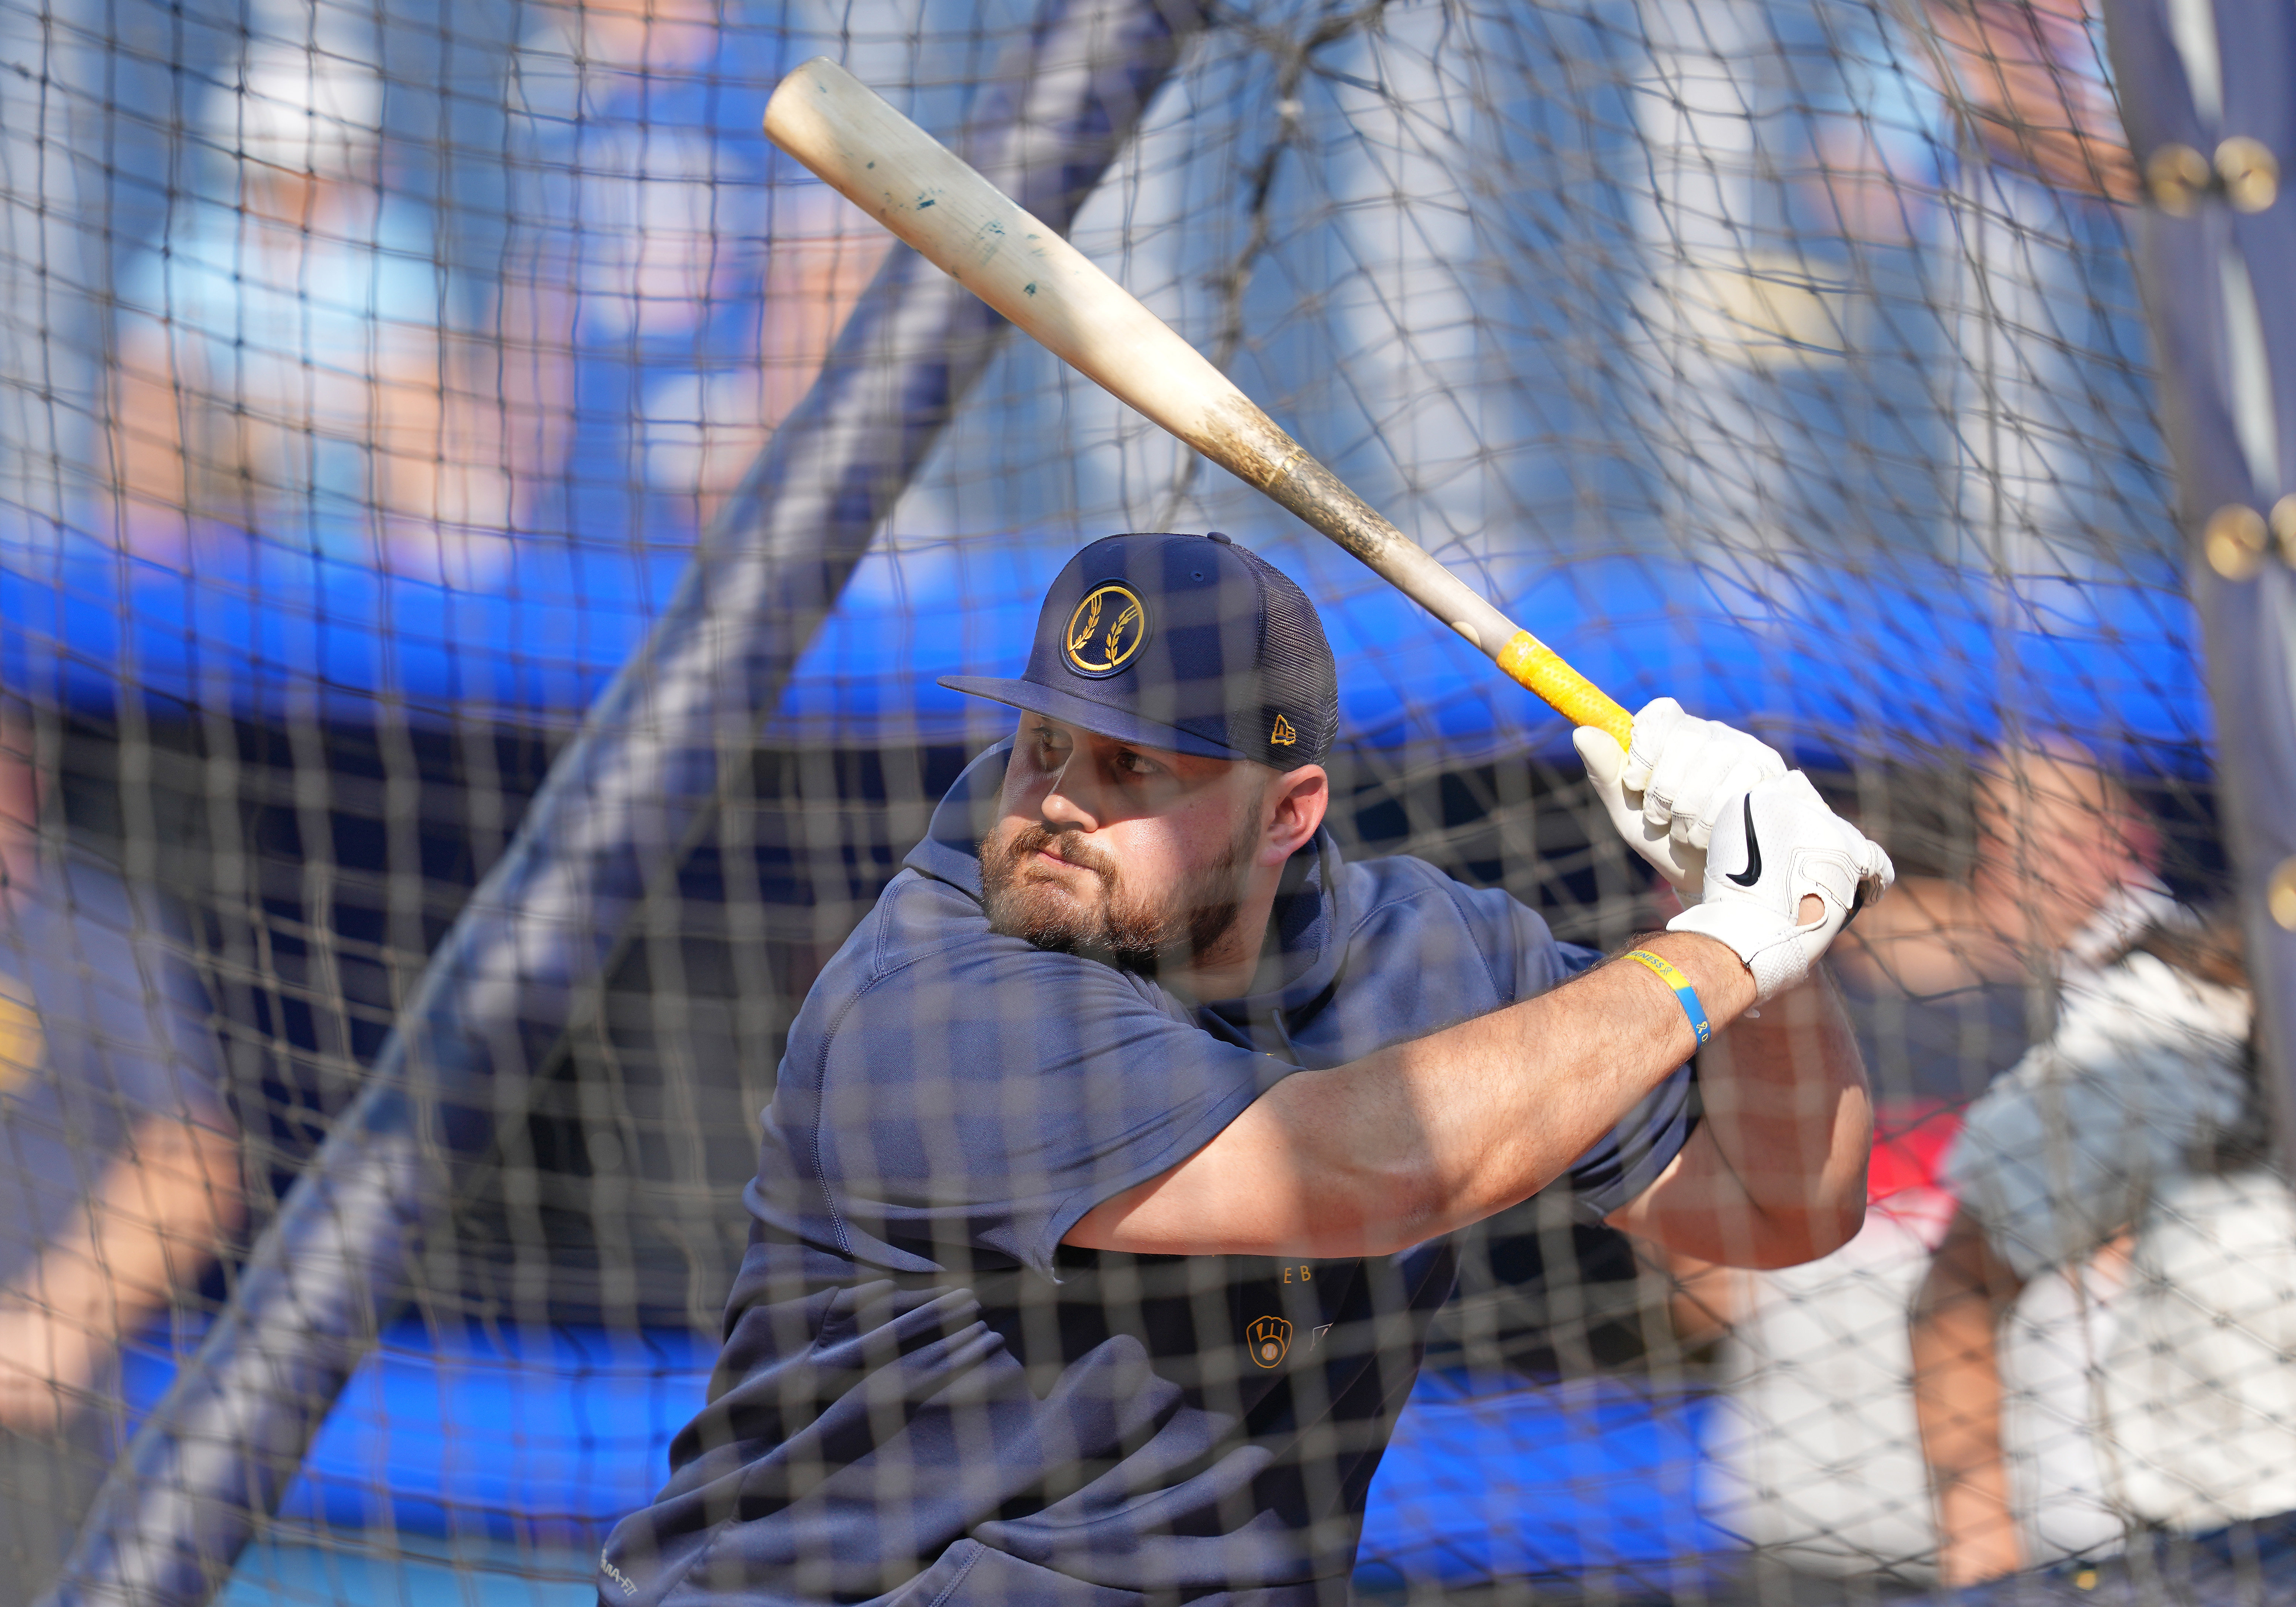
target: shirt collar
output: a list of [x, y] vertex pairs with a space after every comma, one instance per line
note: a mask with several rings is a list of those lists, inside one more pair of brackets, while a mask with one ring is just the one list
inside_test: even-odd
[[905, 858], [905, 866], [958, 888], [978, 903], [983, 896], [978, 845], [996, 822], [1005, 765], [1013, 743], [1009, 738], [984, 752], [969, 764], [934, 810], [925, 836]]
[[[1193, 1012], [1218, 1021], [1260, 1048], [1275, 1049], [1325, 1002], [1340, 976], [1343, 957], [1345, 867], [1334, 838], [1320, 827], [1315, 839], [1289, 863], [1270, 917], [1271, 942], [1250, 995], [1235, 1000], [1185, 1002]], [[957, 888], [977, 903], [982, 896], [978, 843], [996, 822], [1005, 763], [1013, 744], [1009, 739], [988, 750], [969, 765], [937, 808], [924, 837], [904, 860], [906, 867]]]

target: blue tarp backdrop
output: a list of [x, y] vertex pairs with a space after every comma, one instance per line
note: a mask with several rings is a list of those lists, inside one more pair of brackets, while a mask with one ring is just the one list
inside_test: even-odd
[[[1660, 693], [1787, 739], [1802, 757], [1961, 748], [1997, 736], [2002, 709], [2111, 753], [2134, 746], [2147, 764], [2198, 772], [2209, 727], [2194, 616], [2179, 593], [2130, 579], [2025, 581], [2012, 593], [1926, 564], [1899, 576], [1813, 572], [1801, 587], [1754, 596], [1679, 560], [1618, 555], [1497, 565], [1475, 577], [1594, 679], [1631, 707]], [[362, 718], [385, 705], [419, 724], [473, 716], [570, 726], [640, 641], [685, 566], [683, 550], [641, 557], [554, 544], [522, 545], [489, 590], [461, 589], [243, 538], [210, 547], [189, 573], [80, 541], [0, 572], [7, 680], [82, 708], [107, 708], [127, 686], [147, 697], [235, 711]], [[980, 740], [1000, 717], [935, 684], [944, 674], [1015, 674], [1026, 654], [1040, 592], [1073, 547], [1069, 538], [982, 537], [876, 552], [865, 560], [787, 687], [773, 734], [785, 740], [856, 745]], [[1530, 746], [1554, 757], [1569, 753], [1562, 722], [1399, 595], [1336, 554], [1260, 532], [1238, 534], [1306, 579], [1321, 605], [1341, 670], [1343, 740], [1373, 746], [1432, 745], [1467, 758]]]
[[[582, 1326], [434, 1333], [419, 1322], [398, 1323], [342, 1392], [279, 1509], [283, 1520], [359, 1529], [386, 1525], [399, 1533], [591, 1548], [622, 1515], [648, 1501], [667, 1472], [669, 1441], [702, 1405], [714, 1349], [703, 1337], [673, 1330], [613, 1331]], [[1358, 1566], [1358, 1586], [1377, 1588], [1674, 1565], [1678, 1571], [1734, 1550], [1737, 1542], [1702, 1508], [1698, 1454], [1704, 1395], [1659, 1391], [1608, 1378], [1554, 1384], [1430, 1370], [1421, 1377], [1372, 1488]], [[174, 1375], [160, 1334], [127, 1354], [127, 1399], [134, 1414], [148, 1412]]]

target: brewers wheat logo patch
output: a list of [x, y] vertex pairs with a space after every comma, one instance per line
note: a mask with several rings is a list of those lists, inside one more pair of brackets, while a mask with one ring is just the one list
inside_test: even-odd
[[1256, 1318], [1247, 1327], [1245, 1332], [1246, 1348], [1253, 1362], [1260, 1367], [1271, 1369], [1280, 1365], [1287, 1353], [1292, 1324], [1285, 1319], [1271, 1316]]
[[1120, 583], [1104, 582], [1090, 590], [1074, 610], [1063, 638], [1065, 657], [1071, 668], [1086, 676], [1099, 677], [1117, 673], [1136, 655], [1145, 638], [1149, 623], [1144, 606], [1135, 593]]

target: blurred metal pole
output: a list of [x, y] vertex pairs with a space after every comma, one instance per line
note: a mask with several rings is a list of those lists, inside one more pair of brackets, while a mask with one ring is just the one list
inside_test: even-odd
[[[344, 1114], [257, 1246], [210, 1337], [113, 1470], [47, 1603], [204, 1607], [285, 1490], [340, 1391], [406, 1293], [423, 1230], [492, 1155], [496, 1125], [524, 1111], [527, 1084], [596, 996], [627, 922], [712, 818], [723, 766], [743, 763], [796, 663], [878, 529], [999, 345], [1004, 320], [911, 251], [897, 248], [857, 307], [813, 389], [753, 466], [640, 653], [624, 667], [545, 783], [505, 856], [479, 887], [436, 954], [360, 1096]], [[1064, 230], [1130, 135], [1203, 19], [1196, 0], [1053, 0], [1030, 37], [988, 79], [962, 154], [1032, 210]]]
[[2220, 797], [2242, 904], [2283, 1158], [2296, 1163], [2296, 294], [2290, 293], [2296, 253], [2296, 0], [2105, 0], [2108, 38], [2126, 129], [2148, 194], [2137, 224], [2139, 276], [2159, 365], [2168, 438], [2177, 469], [2192, 591], [2201, 614], [2216, 728]]

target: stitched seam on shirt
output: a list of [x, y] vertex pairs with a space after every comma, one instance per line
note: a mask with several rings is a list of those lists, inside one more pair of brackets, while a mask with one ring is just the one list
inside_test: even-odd
[[912, 952], [897, 961], [890, 960], [883, 952], [890, 940], [890, 922], [881, 922], [874, 948], [874, 960], [866, 980], [857, 990], [857, 997], [880, 985], [903, 971], [913, 968], [939, 955], [960, 948], [975, 939], [969, 934], [961, 934], [931, 945], [917, 944]]
[[[1428, 866], [1427, 873], [1443, 884], [1439, 890], [1421, 889], [1388, 898], [1376, 904], [1351, 926], [1350, 940], [1384, 910], [1412, 904], [1430, 890], [1439, 890], [1471, 935], [1475, 924], [1458, 896], [1458, 885], [1435, 867]], [[1485, 970], [1487, 978], [1497, 996], [1510, 1003], [1520, 1002], [1512, 981], [1502, 982], [1493, 966], [1493, 962], [1480, 942], [1474, 942], [1469, 939]]]
[[1462, 896], [1463, 890], [1456, 881], [1437, 871], [1435, 874], [1441, 883], [1443, 891], [1462, 925], [1470, 935], [1470, 941], [1485, 967], [1486, 975], [1496, 996], [1509, 1003], [1521, 1002], [1517, 996], [1519, 990], [1512, 978], [1503, 981], [1498, 975], [1492, 958], [1472, 938], [1476, 924]]
[[880, 922], [876, 943], [872, 946], [876, 955], [867, 979], [838, 1010], [823, 1036], [816, 1066], [816, 1078], [819, 1104], [813, 1124], [811, 1152], [816, 1177], [832, 1226], [838, 1247], [848, 1255], [855, 1253], [849, 1227], [839, 1208], [827, 1178], [824, 1151], [825, 1121], [827, 1064], [832, 1047], [843, 1024], [866, 995], [890, 978], [947, 948], [957, 947], [963, 939], [955, 939], [894, 964], [888, 965], [882, 953], [890, 922]]
[[[1218, 1108], [1216, 1104], [1201, 1121], [1188, 1128], [1159, 1151], [1156, 1164], [1139, 1177], [1103, 1196], [1104, 1200], [1157, 1176], [1204, 1148], [1266, 1092], [1257, 1092], [1217, 1126], [1212, 1126]], [[1049, 1217], [1055, 1224], [1078, 1199], [1097, 1192], [1102, 1185], [1097, 1182], [1082, 1185], [1058, 1201]], [[1048, 1242], [1040, 1242], [1037, 1248], [1039, 1257], [1050, 1267], [1063, 1236], [1055, 1233]], [[1200, 1142], [1190, 1143], [1200, 1129], [1210, 1128]], [[1059, 1282], [1056, 1272], [1053, 1281]]]
[[827, 1060], [836, 1035], [874, 981], [856, 991], [838, 1012], [823, 1037], [816, 1070], [817, 1107], [813, 1124], [812, 1160], [825, 1208], [829, 1213], [839, 1248], [848, 1255], [854, 1253], [849, 1233], [828, 1182], [823, 1148], [825, 1123]]
[[976, 1551], [962, 1566], [955, 1578], [932, 1600], [927, 1607], [941, 1607], [962, 1584], [972, 1567], [978, 1562], [988, 1548], [975, 1539]]
[[[889, 919], [879, 922], [873, 948], [873, 958], [869, 980], [865, 987], [873, 983], [883, 972], [887, 963], [887, 949], [891, 939], [893, 922]], [[898, 904], [900, 896], [896, 895], [895, 903]]]

